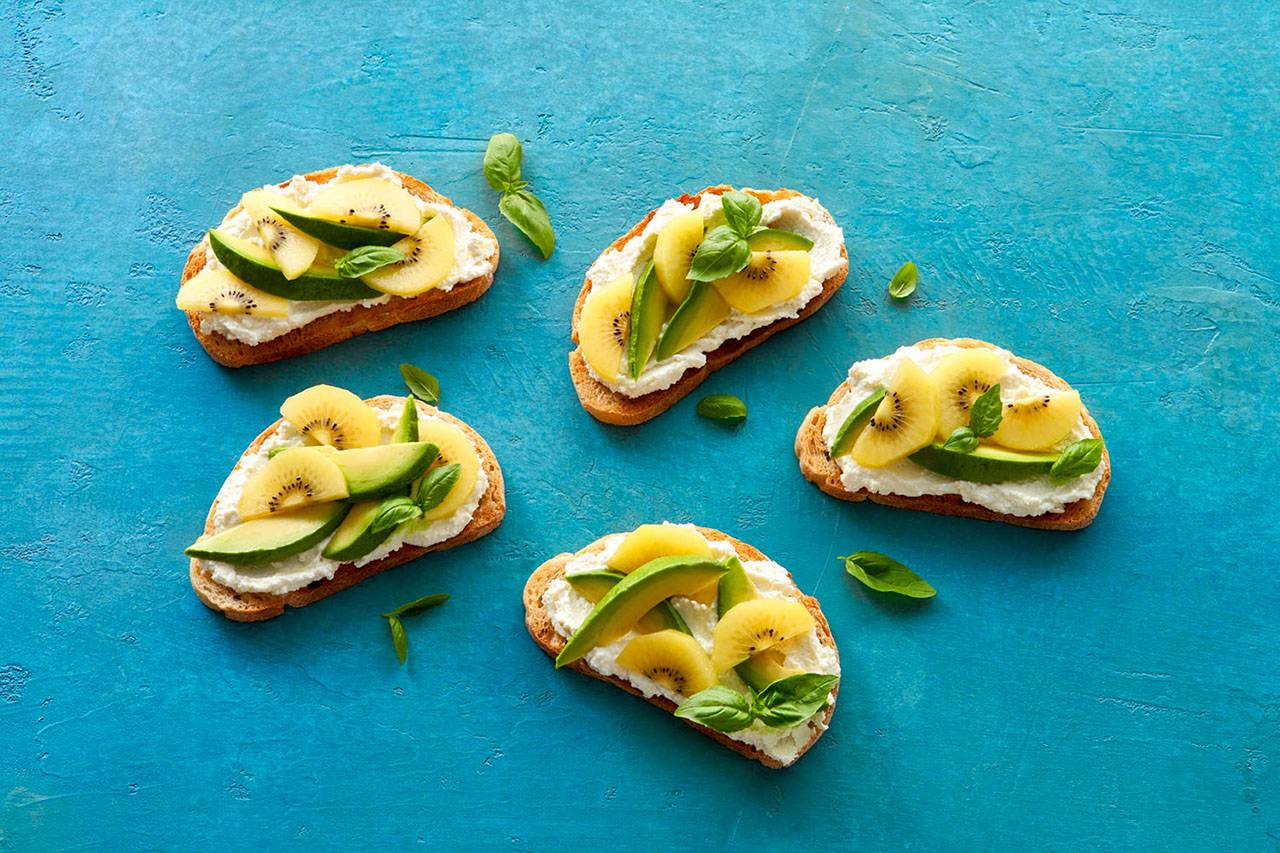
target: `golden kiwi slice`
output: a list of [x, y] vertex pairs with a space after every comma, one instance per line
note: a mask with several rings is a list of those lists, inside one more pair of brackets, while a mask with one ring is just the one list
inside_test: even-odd
[[933, 379], [910, 359], [905, 359], [895, 372], [878, 407], [855, 442], [851, 454], [857, 464], [870, 468], [880, 468], [905, 457], [931, 443], [937, 431], [938, 419], [938, 391]]
[[440, 284], [453, 266], [455, 245], [453, 230], [446, 216], [438, 216], [429, 220], [411, 236], [397, 242], [392, 247], [404, 253], [405, 260], [390, 264], [363, 276], [361, 280], [371, 287], [384, 293], [405, 297], [418, 295]]
[[645, 676], [672, 692], [684, 696], [690, 696], [716, 684], [717, 680], [711, 661], [696, 639], [673, 628], [635, 637], [618, 655], [617, 661], [621, 666]]
[[461, 507], [471, 495], [476, 486], [481, 462], [476, 449], [460, 428], [444, 421], [431, 419], [421, 419], [418, 424], [419, 441], [430, 442], [438, 447], [438, 455], [427, 472], [444, 465], [460, 464], [459, 478], [442, 503], [422, 515], [418, 525], [449, 517]]
[[794, 599], [761, 598], [740, 603], [726, 612], [717, 624], [714, 632], [712, 661], [715, 673], [724, 672], [760, 652], [808, 632], [816, 625], [815, 619], [804, 605]]
[[328, 455], [312, 448], [299, 447], [289, 449], [274, 456], [245, 483], [237, 508], [238, 513], [243, 520], [257, 519], [322, 502], [339, 500], [348, 496], [346, 480], [338, 466]]
[[276, 265], [287, 280], [296, 279], [311, 267], [321, 246], [320, 241], [298, 230], [272, 209], [297, 210], [296, 204], [277, 190], [264, 188], [247, 193], [242, 198], [241, 203], [245, 210], [249, 214], [258, 233]]
[[688, 294], [690, 283], [687, 277], [694, 257], [704, 237], [704, 219], [701, 213], [695, 210], [674, 216], [660, 231], [656, 239], [653, 258], [655, 275], [659, 284], [673, 304], [679, 305]]
[[269, 317], [285, 317], [288, 313], [288, 303], [286, 299], [269, 294], [252, 287], [225, 270], [206, 268], [182, 285], [176, 298], [176, 305], [178, 309], [229, 314], [245, 314]]
[[1052, 392], [1026, 397], [1004, 404], [1001, 423], [991, 438], [992, 442], [1016, 450], [1038, 450], [1051, 447], [1066, 437], [1077, 423], [1082, 406], [1079, 393], [1073, 390]]
[[949, 354], [941, 359], [930, 373], [938, 390], [939, 400], [939, 419], [937, 433], [939, 440], [945, 441], [956, 428], [969, 425], [971, 404], [982, 394], [998, 383], [1008, 368], [1004, 359], [989, 349], [973, 348]]
[[594, 287], [586, 299], [579, 317], [578, 328], [579, 343], [586, 360], [599, 376], [607, 381], [615, 381], [623, 367], [630, 328], [630, 317], [634, 279], [628, 273], [602, 286]]
[[286, 399], [280, 409], [281, 415], [307, 437], [319, 443], [341, 450], [377, 446], [381, 439], [381, 426], [378, 418], [371, 408], [352, 392], [332, 386], [321, 384], [306, 389]]
[[739, 272], [713, 282], [714, 287], [729, 305], [744, 313], [755, 313], [796, 296], [802, 291], [810, 276], [811, 264], [809, 253], [803, 250], [753, 252], [747, 266]]
[[327, 184], [312, 199], [306, 214], [339, 223], [407, 234], [415, 234], [422, 220], [422, 215], [413, 197], [405, 190], [382, 178], [368, 178]]

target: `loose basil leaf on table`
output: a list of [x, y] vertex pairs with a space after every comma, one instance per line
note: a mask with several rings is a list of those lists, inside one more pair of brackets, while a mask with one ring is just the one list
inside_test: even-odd
[[389, 622], [390, 628], [395, 648], [401, 665], [405, 663], [407, 656], [407, 637], [405, 629], [400, 619], [395, 616], [389, 616]]
[[392, 613], [384, 614], [387, 618], [414, 615], [425, 611], [440, 605], [450, 598], [450, 594], [432, 594], [397, 607]]
[[526, 185], [521, 179], [522, 147], [515, 136], [510, 133], [499, 133], [490, 138], [484, 157], [483, 168], [487, 182], [495, 191], [502, 192], [520, 188], [516, 184]]
[[800, 673], [774, 682], [756, 695], [752, 708], [755, 716], [767, 726], [774, 728], [786, 728], [798, 725], [811, 717], [826, 706], [829, 694], [839, 680], [837, 676], [817, 673]]
[[735, 235], [744, 239], [750, 236], [762, 217], [762, 205], [755, 197], [740, 191], [734, 190], [724, 193], [721, 197], [722, 207], [725, 217], [726, 224]]
[[543, 204], [533, 193], [526, 189], [522, 189], [505, 194], [499, 202], [499, 209], [503, 214], [542, 254], [545, 259], [549, 258], [554, 250], [555, 236], [548, 214]]
[[840, 557], [845, 563], [847, 572], [873, 590], [884, 592], [890, 592], [914, 598], [928, 598], [937, 594], [935, 589], [903, 564], [883, 554], [871, 551], [860, 551], [846, 557]]
[[896, 299], [904, 299], [909, 296], [915, 291], [918, 281], [918, 273], [914, 262], [907, 262], [899, 269], [890, 282], [888, 288], [890, 295]]
[[393, 247], [377, 246], [363, 246], [352, 250], [335, 261], [334, 268], [343, 277], [358, 278], [390, 264], [402, 262], [406, 257], [402, 251]]
[[998, 382], [982, 394], [970, 406], [970, 427], [976, 437], [981, 438], [989, 437], [994, 434], [1002, 421], [1002, 405], [1000, 397], [1000, 386]]
[[417, 506], [422, 514], [438, 506], [443, 502], [460, 478], [461, 465], [457, 462], [434, 469], [426, 474], [420, 484], [417, 496]]
[[433, 376], [420, 368], [408, 363], [401, 363], [400, 370], [403, 380], [410, 391], [420, 399], [428, 403], [437, 403], [440, 398], [440, 390], [438, 380]]
[[1077, 441], [1066, 447], [1050, 469], [1050, 477], [1057, 482], [1063, 482], [1091, 472], [1101, 463], [1104, 441], [1098, 438], [1090, 438]]
[[712, 420], [741, 421], [747, 417], [747, 410], [742, 400], [735, 396], [724, 394], [716, 394], [702, 398], [697, 405], [696, 410], [697, 414]]
[[727, 225], [721, 225], [712, 229], [706, 236], [695, 254], [687, 277], [691, 280], [702, 281], [712, 281], [732, 274], [741, 270], [750, 262], [751, 250], [746, 240], [738, 235]]
[[726, 733], [739, 731], [748, 727], [753, 719], [751, 703], [747, 697], [727, 687], [717, 685], [699, 692], [685, 700], [674, 711], [675, 716], [690, 720], [713, 730]]
[[956, 428], [943, 443], [943, 449], [950, 450], [956, 450], [967, 453], [971, 452], [979, 446], [979, 441], [972, 428], [963, 426]]

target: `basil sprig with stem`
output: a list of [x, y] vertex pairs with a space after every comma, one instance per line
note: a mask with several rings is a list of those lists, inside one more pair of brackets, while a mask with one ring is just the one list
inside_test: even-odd
[[769, 728], [790, 728], [802, 723], [826, 707], [829, 694], [839, 681], [838, 676], [816, 673], [801, 673], [775, 681], [759, 693], [750, 690], [747, 696], [722, 685], [710, 687], [688, 698], [676, 708], [675, 715], [720, 732], [730, 733], [743, 730], [757, 720]]
[[847, 572], [868, 587], [877, 591], [895, 593], [914, 598], [928, 598], [936, 595], [936, 590], [929, 584], [903, 564], [886, 555], [871, 551], [859, 551], [849, 556], [837, 558], [845, 562]]
[[388, 619], [394, 645], [401, 665], [405, 664], [408, 649], [407, 634], [402, 621], [403, 617], [419, 614], [442, 604], [451, 597], [447, 594], [432, 594], [402, 605], [389, 613], [382, 613], [383, 617]]
[[687, 278], [696, 281], [710, 281], [719, 279], [737, 272], [746, 267], [751, 258], [751, 248], [747, 241], [756, 228], [762, 215], [762, 205], [755, 197], [736, 189], [722, 194], [721, 201], [726, 223], [712, 229], [705, 237], [695, 254]]
[[521, 179], [522, 146], [512, 133], [499, 133], [491, 137], [486, 150], [483, 167], [486, 180], [494, 190], [502, 193], [499, 203], [499, 209], [503, 216], [517, 228], [542, 255], [544, 260], [549, 258], [554, 250], [555, 236], [546, 208], [538, 197], [528, 189], [529, 182]]
[[358, 278], [390, 264], [402, 262], [406, 257], [402, 251], [393, 247], [379, 246], [362, 246], [352, 250], [335, 261], [334, 266], [337, 272], [344, 277]]

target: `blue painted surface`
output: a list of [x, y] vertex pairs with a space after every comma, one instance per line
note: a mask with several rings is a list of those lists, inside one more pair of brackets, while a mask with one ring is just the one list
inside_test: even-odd
[[[1280, 265], [1276, 207], [1280, 15], [1269, 0], [858, 3], [608, 4], [552, 10], [533, 3], [307, 4], [307, 13], [231, 14], [232, 4], [45, 2], [0, 6], [0, 124], [7, 154], [0, 178], [0, 433], [10, 501], [0, 526], [0, 850], [437, 847], [559, 851], [625, 834], [638, 847], [844, 850], [1280, 850], [1277, 503], [1273, 472]], [[833, 729], [797, 767], [780, 774], [752, 765], [619, 691], [552, 666], [523, 633], [520, 586], [541, 559], [640, 521], [694, 519], [759, 545], [823, 601], [846, 671]], [[265, 625], [237, 626], [206, 611], [189, 589], [183, 557], [226, 470], [290, 392], [322, 380], [366, 394], [398, 391], [398, 362], [417, 362], [441, 378], [447, 408], [479, 428], [496, 450], [509, 482], [507, 522], [480, 543], [419, 561]], [[852, 264], [847, 285], [818, 316], [715, 375], [704, 390], [742, 395], [752, 414], [739, 430], [698, 420], [692, 396], [657, 421], [630, 431], [599, 426], [578, 407], [566, 371], [568, 317], [586, 266], [609, 242], [666, 197], [718, 182], [796, 188], [821, 198], [845, 229]], [[170, 302], [189, 245], [249, 187], [331, 164], [376, 159], [418, 176], [490, 220], [504, 245], [498, 281], [483, 301], [433, 321], [393, 329], [277, 365], [228, 372], [207, 360]], [[826, 398], [850, 362], [932, 335], [988, 338], [1050, 366], [1081, 389], [1109, 440], [1115, 474], [1099, 520], [1084, 533], [1062, 535], [833, 501], [803, 482], [789, 448], [803, 413]], [[556, 222], [558, 251], [543, 264], [500, 219], [479, 167], [486, 138], [505, 129], [525, 141], [528, 176]], [[877, 597], [845, 577], [834, 556], [864, 547], [897, 555], [940, 590], [925, 604]], [[410, 664], [398, 668], [380, 611], [436, 590], [454, 599], [410, 624]], [[889, 276], [908, 258], [921, 266], [921, 290], [902, 307], [883, 295]]]

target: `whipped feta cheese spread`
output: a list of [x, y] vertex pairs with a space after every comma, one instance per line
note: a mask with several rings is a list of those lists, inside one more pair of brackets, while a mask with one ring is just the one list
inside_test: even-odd
[[[866, 468], [857, 464], [849, 454], [835, 460], [841, 471], [841, 484], [850, 491], [866, 489], [873, 493], [911, 496], [952, 494], [996, 512], [1022, 517], [1062, 511], [1069, 503], [1092, 496], [1105, 471], [1103, 464], [1088, 474], [1063, 483], [1055, 483], [1047, 474], [1004, 483], [977, 483], [950, 479], [904, 459], [879, 469]], [[849, 392], [828, 409], [823, 434], [829, 452], [840, 427], [858, 404], [869, 395], [886, 386], [901, 362], [909, 358], [928, 373], [942, 358], [962, 348], [942, 345], [930, 348], [902, 347], [886, 358], [857, 361], [848, 371]], [[996, 349], [1009, 366], [1000, 383], [1002, 396], [1005, 400], [1059, 390], [1017, 369], [1010, 351]], [[1055, 449], [1059, 449], [1077, 440], [1092, 437], [1082, 415], [1070, 433]]]
[[[218, 582], [238, 592], [282, 594], [301, 588], [316, 581], [331, 579], [342, 563], [320, 556], [331, 535], [309, 550], [289, 558], [261, 566], [238, 566], [204, 558], [200, 564]], [[481, 464], [476, 484], [467, 501], [448, 517], [424, 524], [412, 523], [398, 527], [379, 547], [353, 563], [358, 567], [379, 560], [406, 544], [425, 547], [453, 538], [468, 525], [488, 488], [488, 476]], [[234, 470], [219, 490], [212, 533], [218, 533], [241, 523], [237, 508], [244, 485], [267, 462], [272, 449], [304, 445], [303, 435], [286, 420], [264, 440], [261, 445]], [[399, 417], [399, 407], [384, 409], [374, 406], [383, 428], [383, 444], [387, 443]], [[440, 420], [435, 409], [418, 401], [419, 421]]]
[[[253, 346], [274, 339], [325, 315], [350, 310], [358, 306], [369, 307], [386, 303], [399, 298], [387, 295], [360, 301], [289, 301], [287, 317], [267, 317], [244, 314], [201, 313], [201, 332], [215, 332]], [[454, 263], [446, 277], [435, 289], [449, 292], [456, 284], [487, 274], [492, 267], [491, 259], [497, 250], [496, 241], [474, 229], [464, 213], [451, 205], [426, 201], [413, 195], [415, 203], [422, 212], [431, 211], [448, 219], [454, 234]], [[318, 183], [296, 175], [285, 186], [269, 185], [265, 187], [280, 192], [304, 208], [327, 183], [369, 178], [380, 178], [402, 187], [400, 176], [380, 162], [361, 166], [343, 165], [330, 182]], [[234, 214], [229, 214], [217, 229], [259, 245], [263, 242], [247, 211], [242, 209]], [[206, 235], [200, 244], [205, 251], [207, 269], [226, 269], [213, 254]]]
[[[815, 200], [803, 197], [792, 197], [763, 204], [761, 226], [794, 232], [812, 240], [810, 279], [797, 296], [751, 315], [734, 309], [726, 320], [683, 350], [663, 360], [647, 365], [636, 380], [622, 374], [614, 381], [606, 381], [587, 363], [587, 369], [593, 377], [614, 391], [628, 397], [636, 397], [673, 386], [688, 370], [701, 368], [706, 362], [706, 355], [727, 341], [745, 337], [754, 330], [782, 319], [794, 318], [822, 290], [824, 281], [848, 263], [841, 253], [844, 246], [843, 230], [834, 223], [826, 209]], [[586, 277], [593, 290], [629, 273], [638, 279], [653, 251], [658, 234], [673, 217], [694, 209], [693, 205], [669, 199], [657, 210], [642, 232], [619, 247], [605, 252], [590, 268]], [[722, 201], [720, 194], [703, 193], [696, 209], [708, 219], [720, 209]]]
[[[756, 748], [786, 765], [793, 763], [815, 734], [826, 729], [823, 710], [797, 726], [784, 729], [769, 728], [757, 721], [745, 730], [725, 734], [730, 738]], [[617, 664], [617, 656], [638, 633], [633, 630], [610, 645], [595, 647], [584, 656], [585, 662], [599, 673], [625, 679], [647, 697], [662, 696], [678, 705], [684, 698], [641, 674]], [[554, 629], [565, 638], [571, 637], [595, 606], [562, 579], [555, 579], [548, 586], [541, 599]], [[778, 648], [786, 654], [782, 665], [801, 671], [840, 675], [837, 650], [821, 643], [816, 628]], [[769, 560], [748, 560], [738, 555], [746, 572], [763, 598], [790, 598], [794, 587], [785, 568]], [[708, 656], [712, 653], [714, 632], [718, 620], [715, 605], [706, 606], [682, 597], [669, 599]], [[607, 562], [627, 535], [617, 534], [607, 538], [603, 550], [574, 556], [565, 567], [565, 576], [590, 571], [607, 570]], [[733, 545], [726, 541], [709, 542], [715, 558], [720, 559], [736, 554]], [[745, 694], [748, 687], [731, 671], [721, 675], [721, 683]]]

